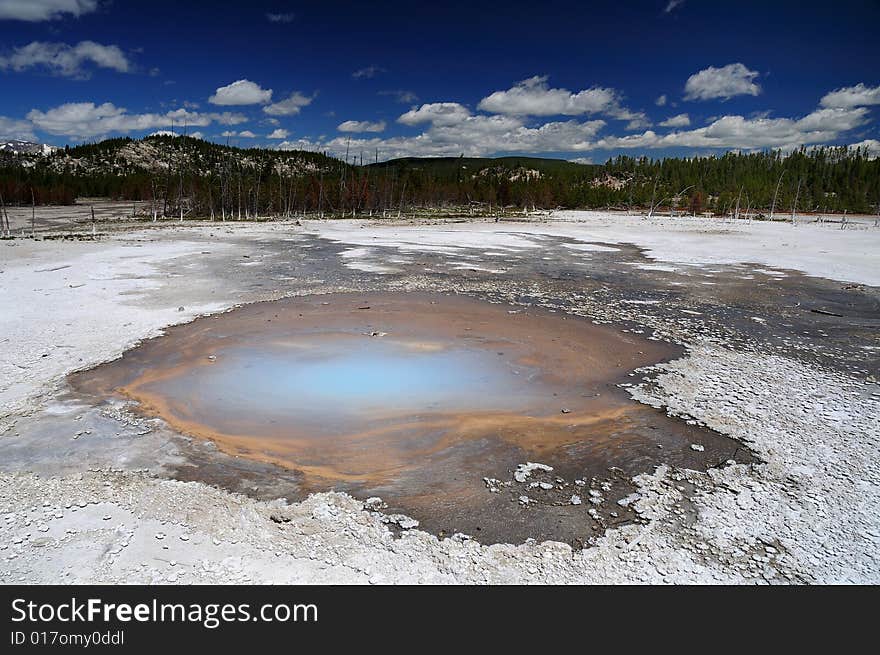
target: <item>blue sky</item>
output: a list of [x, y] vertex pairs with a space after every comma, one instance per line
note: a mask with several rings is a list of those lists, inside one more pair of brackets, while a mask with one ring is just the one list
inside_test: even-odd
[[209, 139], [241, 145], [315, 149], [381, 159], [409, 155], [489, 155], [525, 153], [600, 162], [619, 153], [656, 157], [819, 144], [861, 144], [880, 150], [880, 48], [877, 44], [880, 2], [807, 2], [685, 1], [496, 3], [460, 2], [428, 3], [394, 2], [360, 3], [263, 1], [206, 3], [123, 0], [0, 0], [0, 138], [32, 138], [58, 145], [124, 135], [139, 136], [187, 124], [188, 131]]

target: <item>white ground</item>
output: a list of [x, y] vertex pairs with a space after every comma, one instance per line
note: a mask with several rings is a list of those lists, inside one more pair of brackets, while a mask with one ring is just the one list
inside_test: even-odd
[[[398, 226], [375, 230], [364, 229], [358, 222], [342, 221], [310, 227], [317, 233], [354, 246], [395, 246], [403, 252], [428, 251], [452, 254], [466, 248], [487, 251], [486, 256], [503, 258], [505, 251], [535, 248], [541, 244], [528, 237], [546, 235], [568, 237], [578, 241], [610, 244], [631, 243], [646, 249], [648, 255], [658, 261], [676, 264], [720, 264], [753, 263], [777, 268], [797, 270], [812, 276], [880, 286], [880, 230], [867, 221], [850, 225], [844, 230], [837, 224], [726, 221], [686, 217], [647, 219], [643, 217], [575, 211], [554, 212], [550, 221], [537, 223], [498, 223], [454, 224], [427, 229], [423, 226]], [[352, 252], [352, 259], [368, 254], [359, 249]], [[584, 250], [589, 247], [582, 243], [576, 248]]]
[[[642, 497], [636, 505], [649, 522], [609, 532], [596, 546], [579, 552], [555, 543], [484, 547], [465, 539], [442, 540], [413, 529], [394, 540], [379, 515], [362, 509], [362, 504], [339, 494], [319, 494], [296, 506], [260, 502], [194, 483], [165, 482], [137, 472], [96, 471], [63, 478], [43, 478], [23, 471], [0, 475], [0, 581], [212, 582], [700, 582], [725, 581], [880, 582], [880, 472], [876, 458], [880, 444], [880, 398], [877, 386], [778, 357], [736, 352], [717, 345], [699, 345], [685, 358], [665, 366], [656, 386], [632, 391], [643, 402], [666, 405], [749, 443], [767, 463], [758, 467], [734, 466], [707, 474], [661, 468], [639, 479]], [[416, 227], [345, 222], [247, 226], [221, 231], [208, 227], [126, 234], [96, 243], [16, 240], [0, 242], [0, 439], [15, 439], [15, 423], [50, 397], [66, 373], [114, 358], [135, 342], [197, 315], [259, 298], [230, 289], [223, 279], [168, 279], [160, 264], [174, 258], [232, 258], [249, 248], [239, 237], [290, 239], [306, 230], [351, 246], [342, 263], [380, 274], [371, 246], [394, 246], [402, 255], [421, 250], [444, 253], [451, 261], [503, 267], [505, 251], [529, 249], [539, 256], [541, 235], [570, 236], [589, 258], [588, 242], [631, 243], [647, 248], [660, 265], [747, 263], [862, 284], [880, 285], [880, 230], [865, 225], [841, 231], [838, 226], [728, 223], [702, 219], [645, 219], [568, 211], [545, 223], [487, 223]], [[682, 502], [697, 512], [693, 526], [681, 525]], [[191, 236], [195, 232], [216, 232], [209, 248]]]

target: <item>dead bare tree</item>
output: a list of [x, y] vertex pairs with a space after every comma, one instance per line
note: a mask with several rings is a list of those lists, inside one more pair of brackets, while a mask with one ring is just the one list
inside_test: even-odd
[[797, 205], [799, 197], [799, 194], [802, 182], [802, 178], [799, 178], [797, 186], [796, 193], [792, 207], [791, 222], [795, 225], [796, 217]]
[[184, 167], [186, 163], [186, 142], [187, 124], [185, 120], [183, 134], [181, 138], [181, 150], [182, 152], [181, 163], [178, 169], [179, 182], [178, 197], [179, 221], [183, 222], [184, 217], [183, 200], [183, 183]]
[[238, 191], [237, 198], [238, 210], [237, 219], [241, 222], [241, 213], [242, 207], [241, 202], [242, 180], [241, 165], [239, 161], [238, 180]]
[[651, 201], [647, 217], [650, 218], [652, 217], [656, 206], [654, 202], [656, 197], [656, 193], [657, 187], [659, 181], [659, 177], [655, 177], [654, 185], [653, 188]]
[[[172, 166], [171, 147], [169, 146], [166, 150], [166, 174], [163, 204], [163, 218], [168, 218], [168, 202], [172, 171]], [[174, 121], [172, 121], [171, 126], [172, 140], [174, 135]], [[169, 144], [173, 146], [173, 141]]]
[[5, 236], [11, 236], [11, 230], [8, 215], [2, 193], [0, 193], [0, 233], [4, 233], [4, 220], [5, 222]]
[[226, 211], [227, 199], [229, 195], [229, 138], [227, 135], [226, 143], [226, 147], [223, 154], [220, 176], [221, 206], [222, 221], [226, 222]]
[[674, 202], [672, 212], [674, 215], [675, 208], [677, 205], [677, 199], [681, 197], [682, 195], [695, 186], [696, 185], [691, 185], [686, 187], [673, 196], [666, 196], [659, 202], [655, 205], [652, 204], [649, 214], [650, 218], [653, 214], [654, 210], [667, 200], [673, 200]]
[[259, 215], [259, 196], [261, 184], [262, 176], [262, 172], [261, 170], [258, 176], [257, 183], [254, 194], [254, 219], [257, 220]]
[[340, 178], [339, 198], [340, 211], [344, 218], [345, 208], [344, 196], [346, 188], [346, 175], [349, 161], [350, 137], [348, 137], [345, 156], [344, 164]]
[[635, 183], [635, 173], [627, 181], [627, 215], [632, 215], [633, 197], [633, 190]]
[[739, 218], [739, 211], [741, 200], [743, 189], [742, 185], [738, 195], [738, 196], [734, 213], [734, 220], [738, 220]]
[[277, 215], [281, 216], [286, 216], [287, 210], [284, 189], [284, 177], [281, 163], [280, 162], [275, 166], [278, 173], [278, 202], [279, 202]]
[[213, 173], [208, 182], [208, 200], [209, 204], [210, 220], [213, 222], [215, 219], [215, 214], [213, 198]]
[[151, 177], [151, 209], [152, 221], [156, 223], [157, 217], [156, 194], [156, 184], [155, 179]]
[[320, 173], [319, 188], [318, 210], [320, 219], [321, 218], [322, 220], [324, 216], [323, 211], [324, 189], [323, 178], [324, 180], [323, 168]]
[[398, 218], [400, 218], [404, 203], [406, 188], [408, 180], [404, 178], [404, 182], [403, 184], [400, 198], [400, 202], [398, 214]]
[[783, 170], [778, 180], [775, 190], [772, 202], [770, 211], [769, 220], [773, 220], [777, 198], [780, 186], [784, 175], [786, 171]]

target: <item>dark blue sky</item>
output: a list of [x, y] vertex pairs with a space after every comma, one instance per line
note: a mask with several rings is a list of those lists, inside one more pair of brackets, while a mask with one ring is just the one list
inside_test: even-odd
[[182, 122], [206, 138], [248, 145], [319, 148], [383, 158], [407, 154], [499, 154], [524, 152], [601, 161], [617, 153], [658, 156], [823, 143], [880, 145], [877, 117], [880, 105], [880, 3], [841, 0], [836, 3], [712, 1], [440, 3], [385, 2], [361, 3], [260, 1], [207, 3], [122, 0], [0, 0], [0, 137], [31, 136], [56, 145], [119, 135], [141, 136]]

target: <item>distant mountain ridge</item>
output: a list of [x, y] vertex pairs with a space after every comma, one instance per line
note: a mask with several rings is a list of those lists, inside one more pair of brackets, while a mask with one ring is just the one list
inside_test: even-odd
[[60, 149], [56, 146], [53, 146], [48, 144], [44, 144], [23, 140], [12, 139], [4, 142], [0, 142], [0, 152], [16, 155], [40, 155], [44, 156], [53, 154]]
[[501, 157], [408, 157], [389, 160], [368, 165], [375, 168], [404, 168], [442, 173], [448, 173], [457, 169], [477, 174], [483, 171], [535, 171], [539, 173], [537, 177], [565, 172], [583, 173], [593, 166], [561, 159], [529, 156], [503, 156]]
[[11, 163], [59, 174], [125, 176], [135, 174], [167, 174], [171, 172], [208, 176], [239, 168], [254, 171], [269, 168], [286, 176], [300, 176], [338, 170], [343, 164], [338, 160], [320, 153], [301, 151], [286, 151], [262, 148], [238, 148], [190, 137], [175, 135], [157, 134], [140, 139], [116, 138], [75, 146], [61, 148], [12, 139], [0, 150], [0, 154], [27, 155]]

